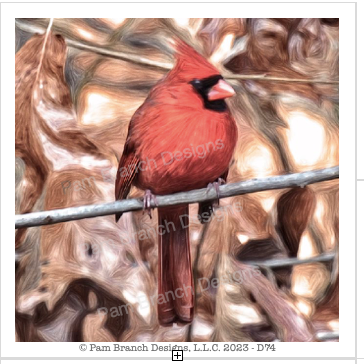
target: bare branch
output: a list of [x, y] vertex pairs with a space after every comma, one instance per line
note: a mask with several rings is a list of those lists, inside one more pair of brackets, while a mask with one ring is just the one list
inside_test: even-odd
[[249, 265], [253, 265], [261, 267], [275, 268], [279, 268], [288, 266], [292, 266], [304, 264], [308, 264], [318, 262], [329, 262], [335, 259], [336, 253], [325, 253], [320, 255], [305, 259], [292, 258], [272, 259], [264, 261], [242, 261], [242, 263]]
[[[135, 55], [127, 53], [116, 51], [98, 46], [87, 44], [83, 42], [74, 40], [64, 37], [68, 46], [82, 50], [88, 51], [109, 57], [129, 61], [138, 64], [154, 67], [168, 71], [173, 67], [173, 64], [165, 62], [159, 62]], [[338, 80], [307, 79], [299, 79], [268, 76], [264, 74], [260, 75], [244, 75], [227, 73], [223, 75], [226, 79], [249, 80], [269, 81], [280, 82], [307, 83], [330, 84], [339, 84]], [[43, 27], [16, 20], [16, 26], [20, 29], [28, 32], [44, 34], [45, 30]]]
[[47, 42], [52, 26], [54, 18], [50, 18], [48, 27], [47, 28], [45, 34], [43, 46], [42, 48], [41, 55], [36, 75], [35, 82], [36, 83], [38, 82], [39, 78], [40, 71], [42, 66]]
[[329, 332], [318, 332], [316, 335], [317, 340], [321, 341], [330, 340], [338, 340], [339, 338], [339, 332], [333, 331], [332, 332], [328, 331]]
[[[32, 213], [15, 216], [15, 228], [21, 228], [53, 224], [57, 223], [101, 216], [112, 215], [118, 212], [123, 212], [134, 211], [143, 209], [143, 203], [141, 199], [127, 199], [108, 203], [95, 205], [91, 205]], [[339, 177], [339, 166], [329, 168], [305, 172], [244, 181], [220, 186], [220, 198], [222, 198], [268, 190], [280, 189], [294, 187], [303, 187], [310, 184], [335, 179]], [[187, 204], [217, 199], [217, 195], [215, 189], [202, 189], [162, 196], [157, 196], [158, 207], [172, 206], [182, 204]], [[151, 206], [153, 208], [157, 207], [152, 201]]]
[[339, 84], [339, 81], [330, 80], [310, 79], [303, 79], [287, 78], [270, 76], [264, 75], [266, 74], [260, 75], [251, 75], [229, 74], [224, 74], [224, 78], [227, 79], [249, 80], [268, 81], [285, 82], [306, 83], [330, 84]]
[[[84, 42], [77, 41], [64, 37], [67, 45], [71, 47], [86, 51], [94, 52], [95, 53], [109, 57], [129, 61], [138, 64], [150, 66], [166, 70], [170, 70], [174, 64], [155, 61], [146, 58], [131, 54], [112, 50], [105, 48], [84, 43]], [[16, 19], [16, 26], [20, 29], [28, 32], [35, 33], [43, 34], [45, 31], [43, 27], [38, 26], [24, 23]]]
[[135, 55], [107, 49], [96, 46], [90, 45], [69, 39], [65, 39], [68, 46], [82, 50], [89, 51], [102, 55], [110, 57], [128, 61], [138, 64], [150, 66], [157, 68], [163, 69], [164, 70], [168, 70], [172, 69], [173, 65], [172, 63], [159, 62]]
[[244, 280], [243, 289], [251, 293], [257, 303], [265, 313], [275, 332], [279, 340], [286, 342], [308, 342], [315, 341], [315, 335], [312, 327], [305, 318], [290, 305], [290, 299], [288, 295], [282, 291], [267, 278], [263, 275], [252, 274], [252, 268], [245, 263], [235, 262], [236, 266], [242, 271], [244, 275], [249, 274], [249, 279]]
[[[339, 332], [335, 331], [329, 331], [325, 332], [320, 332], [316, 333], [315, 337], [317, 341], [321, 341], [338, 340], [339, 338]], [[274, 340], [277, 342], [281, 342], [281, 340]]]

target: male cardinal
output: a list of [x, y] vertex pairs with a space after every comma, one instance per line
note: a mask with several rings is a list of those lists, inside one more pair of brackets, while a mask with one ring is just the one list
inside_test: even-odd
[[[150, 211], [151, 198], [156, 203], [155, 195], [162, 195], [202, 188], [212, 184], [217, 188], [226, 177], [237, 139], [237, 128], [224, 99], [234, 95], [234, 90], [205, 58], [184, 42], [177, 40], [176, 45], [176, 63], [173, 69], [153, 87], [145, 101], [134, 114], [130, 122], [128, 133], [118, 170], [115, 187], [116, 200], [126, 199], [132, 184], [146, 191], [144, 198], [144, 207]], [[193, 319], [194, 303], [194, 286], [190, 252], [188, 204], [177, 206], [158, 208], [159, 241], [158, 246], [159, 261], [158, 316], [161, 325], [167, 326], [175, 322], [182, 324], [190, 323]], [[205, 223], [207, 217], [211, 215], [213, 201], [201, 203], [199, 209], [200, 221]], [[116, 214], [117, 222], [122, 214]]]

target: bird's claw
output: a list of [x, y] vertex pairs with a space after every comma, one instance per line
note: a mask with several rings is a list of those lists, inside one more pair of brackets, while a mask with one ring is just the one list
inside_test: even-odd
[[151, 212], [152, 208], [151, 205], [151, 201], [153, 201], [154, 205], [157, 206], [158, 206], [157, 201], [155, 195], [152, 194], [151, 189], [150, 191], [149, 189], [145, 191], [143, 202], [143, 215], [146, 210], [147, 212], [149, 217], [152, 218]]
[[218, 178], [218, 180], [212, 183], [209, 183], [207, 187], [207, 192], [208, 192], [212, 189], [210, 188], [214, 188], [216, 192], [217, 198], [218, 200], [220, 197], [220, 192], [219, 187], [227, 182], [222, 178]]

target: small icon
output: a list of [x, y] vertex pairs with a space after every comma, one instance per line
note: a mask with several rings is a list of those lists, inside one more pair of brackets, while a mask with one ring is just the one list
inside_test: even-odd
[[82, 351], [86, 351], [87, 347], [87, 345], [85, 344], [80, 344], [79, 349]]
[[172, 361], [183, 361], [183, 350], [172, 350]]

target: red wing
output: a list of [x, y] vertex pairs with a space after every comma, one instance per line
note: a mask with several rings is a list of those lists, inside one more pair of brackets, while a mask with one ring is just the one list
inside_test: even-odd
[[135, 113], [131, 120], [129, 124], [127, 138], [125, 142], [124, 150], [120, 160], [117, 172], [115, 186], [115, 199], [118, 200], [125, 199], [130, 191], [131, 185], [136, 174], [138, 170], [139, 159], [136, 155], [135, 150], [135, 145], [133, 136], [133, 131], [135, 127], [141, 119], [142, 113], [143, 104]]
[[137, 172], [138, 168], [139, 159], [134, 152], [127, 152], [125, 147], [124, 152], [121, 158], [118, 169], [116, 178], [115, 187], [115, 199], [118, 200], [125, 199], [127, 196], [130, 190], [132, 182]]
[[[118, 169], [116, 178], [115, 187], [115, 196], [116, 200], [125, 199], [130, 191], [131, 185], [133, 181], [138, 170], [139, 158], [136, 156], [134, 151], [128, 152], [128, 146], [126, 145], [124, 149], [124, 152], [121, 158]], [[117, 223], [123, 213], [118, 213], [115, 215]]]
[[[146, 111], [149, 107], [148, 101], [152, 95], [150, 94], [145, 101], [134, 114], [130, 122], [124, 149], [119, 165], [116, 178], [115, 187], [115, 196], [116, 200], [125, 199], [129, 193], [132, 183], [138, 172], [138, 168], [140, 160], [136, 153], [135, 145], [137, 144], [136, 141], [140, 141], [140, 128], [143, 128], [144, 126], [150, 118], [150, 114], [154, 114], [152, 112], [146, 113]], [[118, 221], [122, 213], [116, 215], [116, 221]]]

